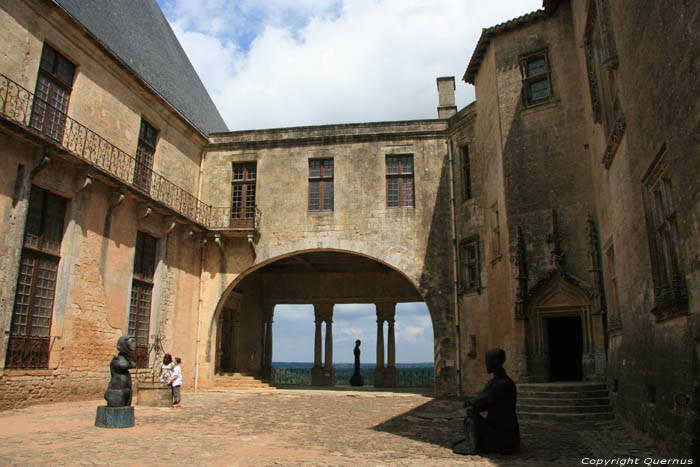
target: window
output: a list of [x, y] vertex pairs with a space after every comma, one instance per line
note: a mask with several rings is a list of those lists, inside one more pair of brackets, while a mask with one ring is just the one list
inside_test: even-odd
[[333, 186], [333, 159], [309, 159], [309, 200], [308, 207], [309, 211], [331, 211], [334, 209]]
[[531, 106], [548, 101], [552, 94], [550, 83], [550, 69], [546, 51], [542, 51], [525, 57], [521, 59], [521, 73], [523, 77], [523, 102], [525, 106]]
[[256, 162], [248, 162], [244, 163], [233, 163], [233, 170], [231, 216], [230, 227], [253, 228], [255, 223], [255, 214], [256, 206], [255, 202], [256, 194]]
[[413, 155], [401, 155], [391, 156], [386, 157], [387, 199], [387, 207], [414, 207], [414, 200]]
[[[657, 161], [645, 178], [645, 185], [646, 211], [649, 228], [650, 251], [652, 260], [652, 269], [655, 292], [655, 305], [652, 311], [656, 316], [658, 321], [687, 311], [688, 295], [684, 277], [681, 266], [678, 227], [678, 215], [674, 203], [672, 182], [668, 174], [668, 169], [657, 156]], [[665, 152], [665, 144], [661, 151], [660, 156]]]
[[480, 277], [478, 239], [479, 238], [476, 237], [463, 241], [460, 245], [461, 275], [461, 288], [463, 292], [476, 291], [480, 290]]
[[494, 204], [491, 209], [491, 220], [492, 242], [492, 264], [501, 259], [502, 255], [501, 248], [500, 230], [499, 219], [499, 214], [498, 205]]
[[462, 162], [463, 190], [463, 199], [467, 200], [472, 198], [471, 171], [470, 167], [469, 148], [468, 146], [463, 146], [461, 149], [462, 158]]
[[52, 318], [55, 289], [63, 230], [66, 200], [43, 189], [32, 186], [25, 234], [10, 331], [10, 336], [6, 364], [7, 368], [47, 368], [49, 356], [49, 341]]
[[610, 313], [608, 325], [609, 330], [618, 329], [621, 327], [620, 315], [619, 315], [618, 292], [617, 278], [616, 271], [614, 246], [611, 245], [606, 251], [608, 274], [608, 285], [610, 296]]
[[133, 277], [128, 325], [128, 334], [134, 336], [137, 345], [133, 356], [139, 368], [149, 367], [149, 334], [151, 303], [155, 265], [157, 239], [143, 232], [138, 231], [135, 248]]
[[150, 193], [154, 155], [156, 146], [157, 131], [146, 121], [142, 119], [141, 121], [137, 148], [134, 172], [134, 184], [146, 192]]
[[44, 43], [37, 80], [30, 124], [34, 128], [57, 141], [62, 141], [67, 111], [75, 70], [75, 66], [49, 45]]

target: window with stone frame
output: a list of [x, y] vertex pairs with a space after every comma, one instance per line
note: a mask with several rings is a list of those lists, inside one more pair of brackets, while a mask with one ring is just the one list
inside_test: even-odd
[[475, 236], [464, 240], [460, 244], [459, 252], [460, 256], [461, 274], [460, 286], [461, 292], [468, 292], [479, 291], [481, 287], [480, 282], [480, 269], [478, 237]]
[[618, 298], [618, 282], [616, 270], [615, 255], [614, 245], [611, 244], [606, 250], [607, 268], [608, 275], [607, 279], [610, 298], [610, 305], [608, 319], [608, 330], [615, 330], [621, 328], [621, 321]]
[[414, 194], [414, 178], [413, 155], [386, 155], [386, 185], [387, 207], [415, 207]]
[[142, 118], [140, 128], [136, 153], [134, 172], [134, 178], [133, 183], [138, 187], [148, 193], [150, 193], [153, 168], [154, 156], [156, 148], [157, 138], [157, 130]]
[[688, 293], [680, 253], [679, 231], [678, 227], [679, 219], [674, 200], [672, 183], [669, 166], [665, 161], [666, 146], [664, 144], [653, 164], [643, 179], [644, 193], [654, 288], [654, 307], [651, 311], [659, 321], [671, 317], [681, 314], [686, 314], [688, 310]]
[[520, 62], [523, 87], [523, 103], [526, 107], [535, 105], [549, 101], [552, 95], [551, 78], [551, 71], [547, 51], [544, 50], [521, 57]]
[[10, 327], [10, 334], [5, 368], [48, 368], [50, 344], [50, 335], [53, 312], [54, 299], [61, 245], [63, 234], [66, 200], [46, 190], [32, 186], [30, 198], [15, 298]]
[[64, 134], [68, 107], [75, 71], [75, 65], [49, 45], [44, 43], [37, 79], [30, 123], [31, 126], [54, 140], [61, 142]]
[[608, 1], [587, 2], [586, 21], [583, 42], [586, 59], [591, 105], [594, 122], [599, 123], [603, 126], [604, 133], [606, 140], [606, 146], [603, 153], [602, 162], [606, 168], [610, 167], [626, 129], [626, 119], [621, 105], [617, 81], [618, 58], [613, 30], [610, 18]]
[[501, 259], [502, 258], [501, 241], [500, 229], [499, 212], [498, 205], [496, 202], [491, 208], [491, 234], [492, 246], [491, 244], [492, 252], [492, 264]]
[[257, 166], [256, 162], [246, 162], [242, 163], [233, 163], [231, 214], [230, 227], [251, 228], [255, 227], [256, 197], [256, 186]]
[[472, 192], [471, 169], [469, 148], [468, 144], [464, 146], [462, 146], [460, 150], [462, 158], [462, 167], [463, 189], [463, 200], [468, 200], [472, 198]]
[[136, 338], [136, 349], [132, 354], [138, 368], [147, 368], [149, 364], [149, 334], [154, 272], [155, 272], [157, 239], [138, 230], [136, 239], [130, 308], [128, 318], [128, 334]]
[[334, 172], [333, 159], [309, 159], [309, 188], [308, 211], [333, 211], [334, 207], [334, 179], [333, 181]]

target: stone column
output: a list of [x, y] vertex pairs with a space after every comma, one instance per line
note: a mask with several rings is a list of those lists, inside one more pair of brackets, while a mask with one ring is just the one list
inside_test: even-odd
[[395, 322], [395, 303], [389, 303], [386, 307], [384, 316], [388, 323], [387, 364], [384, 374], [384, 387], [396, 387], [397, 383], [397, 370], [395, 364], [396, 360], [395, 355], [395, 334], [394, 330]]
[[375, 381], [374, 384], [375, 387], [384, 387], [384, 374], [385, 370], [384, 361], [384, 344], [383, 327], [384, 319], [383, 304], [375, 304], [377, 319], [376, 321], [377, 325], [376, 350], [376, 366], [374, 376]]
[[[332, 322], [333, 304], [329, 303], [314, 304], [315, 320], [316, 324], [314, 366], [312, 370], [312, 386], [332, 386], [334, 373], [332, 365]], [[321, 323], [326, 322], [325, 351], [325, 364], [321, 366]]]
[[272, 382], [272, 350], [273, 346], [272, 337], [272, 329], [274, 308], [275, 304], [273, 303], [265, 303], [263, 310], [263, 341], [264, 345], [262, 349], [262, 359], [261, 363], [262, 369], [262, 376], [269, 381]]
[[313, 368], [318, 369], [322, 368], [322, 362], [321, 358], [322, 352], [322, 321], [316, 312], [315, 321], [315, 328], [314, 351], [314, 364]]

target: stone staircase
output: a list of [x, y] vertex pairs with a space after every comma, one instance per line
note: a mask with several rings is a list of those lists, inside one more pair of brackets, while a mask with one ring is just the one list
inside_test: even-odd
[[606, 385], [602, 383], [588, 382], [559, 382], [557, 383], [528, 383], [518, 384], [517, 414], [519, 419], [552, 422], [591, 422], [615, 419]]
[[266, 389], [275, 389], [271, 387], [266, 380], [264, 380], [259, 376], [244, 374], [236, 372], [230, 373], [226, 372], [222, 372], [215, 375], [212, 390], [216, 391], [223, 390], [243, 390]]

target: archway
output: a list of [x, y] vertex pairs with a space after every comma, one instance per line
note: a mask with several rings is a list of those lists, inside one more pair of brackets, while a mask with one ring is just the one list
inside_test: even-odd
[[412, 282], [398, 270], [376, 259], [350, 252], [334, 250], [312, 250], [286, 255], [255, 266], [235, 280], [221, 299], [213, 321], [211, 337], [215, 339], [216, 356], [214, 372], [238, 372], [251, 374], [264, 378], [271, 377], [274, 310], [278, 304], [311, 304], [314, 309], [314, 340], [314, 385], [332, 385], [333, 338], [333, 305], [350, 304], [370, 304], [376, 308], [377, 339], [387, 339], [386, 345], [376, 345], [377, 361], [382, 360], [382, 365], [377, 364], [375, 379], [380, 386], [391, 387], [396, 385], [394, 326], [396, 304], [408, 302], [424, 302], [423, 297]]
[[527, 328], [527, 338], [529, 381], [575, 381], [596, 379], [603, 375], [599, 355], [604, 355], [604, 343], [597, 329], [602, 327], [602, 316], [591, 314], [590, 297], [584, 288], [556, 272], [534, 290], [529, 302]]

